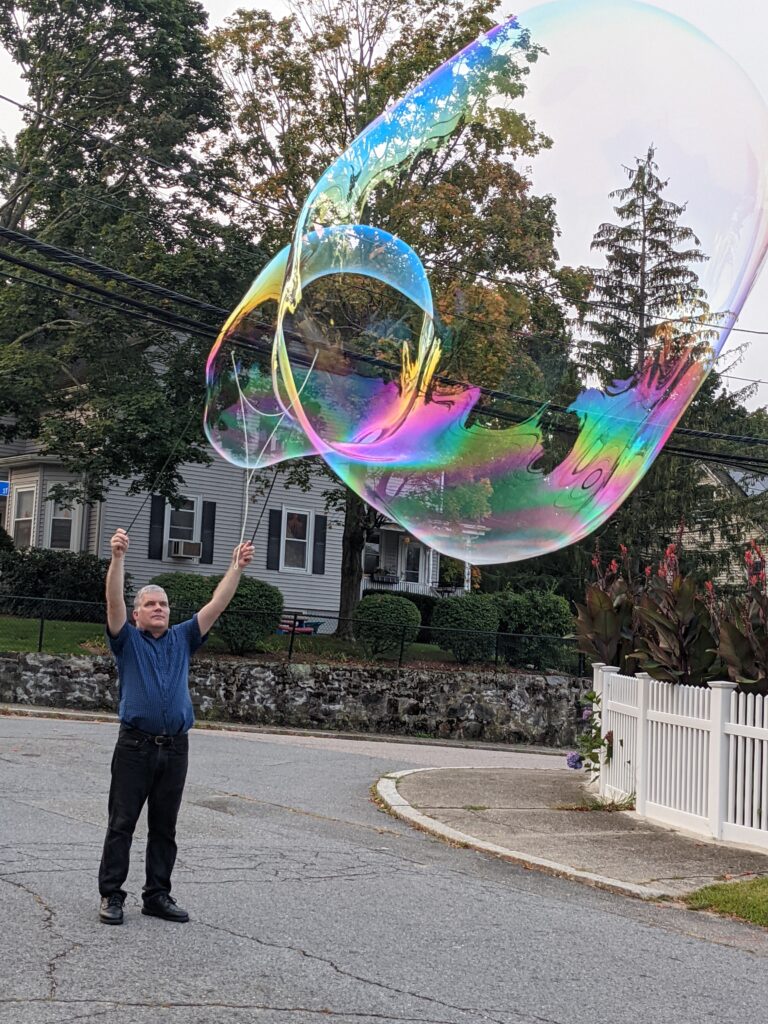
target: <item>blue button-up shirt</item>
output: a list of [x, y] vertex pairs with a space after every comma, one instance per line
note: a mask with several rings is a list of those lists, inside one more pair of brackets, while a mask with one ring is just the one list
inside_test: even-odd
[[107, 639], [116, 661], [119, 681], [119, 719], [125, 724], [152, 734], [176, 735], [187, 732], [194, 723], [194, 714], [188, 687], [188, 673], [190, 656], [208, 639], [200, 634], [197, 616], [171, 627], [161, 636], [156, 638], [126, 622], [115, 638], [107, 632]]

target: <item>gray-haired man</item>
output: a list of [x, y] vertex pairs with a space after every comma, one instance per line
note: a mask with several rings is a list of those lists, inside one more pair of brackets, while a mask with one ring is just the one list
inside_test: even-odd
[[195, 720], [188, 688], [189, 657], [206, 641], [207, 635], [236, 592], [242, 571], [253, 558], [253, 546], [248, 543], [236, 546], [230, 567], [207, 604], [189, 620], [169, 628], [170, 611], [166, 593], [158, 586], [146, 586], [137, 593], [132, 614], [136, 629], [128, 623], [124, 598], [124, 559], [129, 543], [128, 533], [119, 528], [111, 539], [112, 557], [106, 578], [107, 638], [117, 664], [120, 692], [118, 713], [121, 725], [112, 761], [108, 826], [99, 873], [100, 920], [108, 924], [122, 924], [125, 893], [122, 887], [128, 873], [130, 850], [135, 826], [145, 802], [148, 806], [148, 835], [146, 853], [146, 881], [143, 891], [143, 914], [185, 923], [190, 917], [171, 897], [171, 875], [176, 857], [175, 829], [187, 772], [188, 732]]

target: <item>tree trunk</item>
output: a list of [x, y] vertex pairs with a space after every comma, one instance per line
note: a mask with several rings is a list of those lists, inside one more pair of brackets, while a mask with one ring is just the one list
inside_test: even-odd
[[345, 517], [343, 537], [339, 619], [336, 635], [346, 639], [353, 638], [352, 622], [353, 616], [360, 599], [360, 594], [363, 568], [362, 561], [366, 535], [366, 503], [351, 490], [347, 489], [345, 501]]

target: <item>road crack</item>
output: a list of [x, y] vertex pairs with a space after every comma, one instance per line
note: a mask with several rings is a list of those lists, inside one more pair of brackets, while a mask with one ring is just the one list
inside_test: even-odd
[[524, 1014], [516, 1010], [488, 1012], [479, 1008], [456, 1005], [409, 989], [400, 989], [381, 981], [356, 974], [341, 967], [330, 959], [295, 946], [269, 941], [252, 935], [202, 921], [198, 918], [196, 923], [204, 927], [241, 939], [247, 939], [263, 947], [295, 953], [309, 960], [322, 963], [341, 976], [365, 985], [369, 985], [399, 996], [408, 996], [450, 1010], [477, 1017], [498, 1024], [508, 1024], [509, 1016], [493, 1016], [496, 1012], [511, 1014], [515, 1020], [524, 1021], [528, 1024], [564, 1024], [562, 1022], [536, 1015]]

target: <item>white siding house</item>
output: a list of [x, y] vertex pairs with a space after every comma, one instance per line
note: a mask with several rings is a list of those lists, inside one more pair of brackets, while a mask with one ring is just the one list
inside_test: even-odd
[[[103, 503], [66, 509], [48, 498], [53, 485], [73, 479], [56, 461], [35, 451], [33, 446], [0, 448], [0, 479], [8, 482], [4, 527], [17, 545], [87, 551], [106, 559], [110, 554], [110, 538], [118, 527], [130, 528], [130, 546], [125, 562], [135, 590], [157, 575], [174, 570], [212, 575], [223, 573], [230, 563], [233, 548], [239, 543], [247, 504], [244, 539], [253, 539], [255, 552], [250, 574], [278, 587], [284, 595], [286, 609], [336, 614], [339, 606], [343, 520], [326, 509], [324, 494], [329, 482], [318, 475], [308, 492], [287, 485], [279, 472], [269, 493], [252, 495], [246, 503], [246, 473], [215, 456], [211, 464], [181, 466], [183, 505], [175, 510], [159, 495], [127, 494], [129, 480], [110, 489]], [[439, 577], [439, 555], [392, 523], [371, 536], [365, 550], [363, 590], [434, 593]]]

